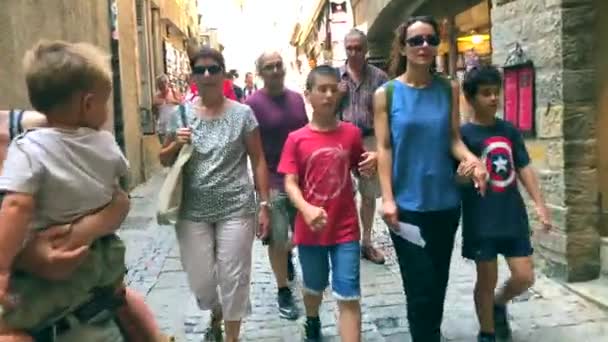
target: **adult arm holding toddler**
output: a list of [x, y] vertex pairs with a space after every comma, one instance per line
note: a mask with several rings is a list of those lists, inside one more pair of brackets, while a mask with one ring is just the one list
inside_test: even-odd
[[[69, 276], [73, 270], [77, 268], [91, 243], [100, 237], [110, 234], [116, 230], [128, 212], [129, 206], [127, 195], [118, 189], [111, 203], [97, 215], [84, 217], [76, 222], [67, 224], [56, 230], [64, 230], [65, 235], [57, 231], [48, 233], [51, 240], [51, 249], [40, 251], [37, 240], [46, 237], [33, 235], [32, 239], [28, 241], [31, 232], [31, 227], [35, 206], [34, 196], [42, 175], [42, 168], [35, 159], [29, 156], [33, 152], [16, 143], [10, 147], [6, 164], [5, 171], [0, 180], [0, 188], [7, 192], [0, 209], [0, 240], [4, 244], [0, 251], [0, 305], [15, 305], [9, 298], [8, 293], [9, 280], [16, 260], [21, 261], [20, 268], [46, 278], [61, 279]], [[45, 259], [40, 257], [40, 253], [48, 253], [46, 257], [61, 256], [62, 251], [68, 254], [67, 264], [65, 268], [52, 271], [45, 271], [44, 264]], [[22, 258], [18, 259], [18, 255], [27, 244], [35, 244], [25, 249]], [[75, 257], [77, 263], [71, 263], [70, 257]], [[79, 228], [73, 230], [75, 224]]]
[[[31, 235], [23, 249], [16, 258], [14, 267], [19, 270], [34, 274], [48, 280], [65, 280], [77, 269], [88, 254], [88, 246], [79, 246], [72, 249], [65, 244], [74, 238], [71, 237], [72, 232], [77, 231], [85, 235], [89, 234], [86, 240], [94, 240], [98, 237], [109, 234], [117, 230], [129, 211], [129, 199], [127, 193], [117, 189], [110, 204], [98, 211], [82, 218], [70, 224], [59, 225], [47, 227], [44, 231]], [[0, 110], [0, 122], [5, 123], [7, 127], [0, 127], [0, 170], [6, 156], [6, 152], [11, 141], [13, 127], [9, 127], [8, 122], [13, 122], [13, 126], [18, 128], [17, 134], [29, 129], [47, 126], [47, 119], [43, 114], [32, 110], [27, 110], [9, 120], [9, 116], [16, 114], [6, 110]]]
[[[110, 203], [99, 211], [85, 216], [70, 224], [52, 226], [39, 233], [33, 234], [15, 260], [15, 268], [19, 270], [34, 274], [48, 280], [64, 280], [69, 278], [73, 272], [77, 269], [88, 254], [89, 245], [88, 241], [93, 241], [101, 237], [112, 233], [119, 229], [130, 209], [130, 201], [127, 193], [121, 190], [116, 190]], [[81, 244], [78, 240], [86, 242]], [[73, 235], [78, 233], [78, 237]]]

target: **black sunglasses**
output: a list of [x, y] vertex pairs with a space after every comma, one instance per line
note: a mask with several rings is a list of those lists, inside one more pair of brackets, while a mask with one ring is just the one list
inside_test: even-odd
[[262, 68], [262, 70], [267, 71], [281, 70], [283, 69], [283, 63], [281, 62], [276, 62], [276, 63], [264, 65]]
[[363, 51], [363, 47], [361, 46], [347, 46], [344, 48], [348, 51], [358, 52], [362, 52]]
[[194, 66], [192, 69], [192, 74], [199, 75], [203, 75], [207, 72], [211, 75], [216, 75], [222, 72], [223, 68], [217, 65], [211, 65], [209, 66]]
[[406, 39], [406, 43], [410, 46], [414, 47], [418, 47], [422, 46], [425, 42], [430, 46], [436, 47], [440, 44], [440, 40], [438, 36], [436, 35], [417, 35]]

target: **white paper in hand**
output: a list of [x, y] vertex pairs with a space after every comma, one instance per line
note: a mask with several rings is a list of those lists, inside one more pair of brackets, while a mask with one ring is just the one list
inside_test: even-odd
[[399, 222], [398, 225], [399, 231], [398, 229], [397, 235], [410, 242], [416, 245], [421, 247], [425, 247], [426, 243], [424, 239], [423, 239], [421, 235], [420, 228], [414, 225], [402, 222]]

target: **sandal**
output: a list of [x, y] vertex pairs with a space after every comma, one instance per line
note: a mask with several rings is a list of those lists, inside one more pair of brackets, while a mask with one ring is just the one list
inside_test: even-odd
[[222, 324], [223, 318], [221, 312], [218, 313], [212, 312], [209, 326], [206, 330], [204, 336], [204, 341], [215, 342], [223, 342], [223, 335]]
[[381, 265], [385, 263], [385, 259], [382, 253], [371, 245], [361, 246], [361, 252], [362, 258], [371, 261], [371, 262], [376, 264]]
[[159, 342], [175, 342], [176, 340], [174, 336], [172, 336], [164, 334], [161, 334], [157, 337], [156, 341]]

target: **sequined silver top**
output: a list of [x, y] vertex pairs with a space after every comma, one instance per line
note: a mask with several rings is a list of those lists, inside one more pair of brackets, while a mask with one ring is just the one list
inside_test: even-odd
[[[255, 205], [254, 186], [248, 171], [245, 137], [259, 126], [250, 107], [231, 100], [225, 112], [217, 118], [209, 119], [203, 119], [196, 115], [196, 104], [186, 104], [186, 117], [192, 132], [191, 140], [194, 147], [194, 151], [191, 158], [184, 167], [183, 173], [184, 189], [179, 218], [191, 221], [212, 223], [255, 212]], [[169, 130], [175, 134], [177, 128], [182, 126], [180, 117], [176, 114], [170, 121]]]

